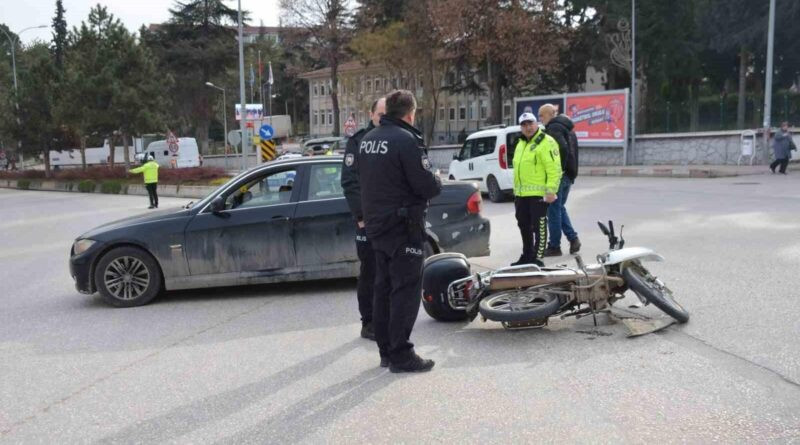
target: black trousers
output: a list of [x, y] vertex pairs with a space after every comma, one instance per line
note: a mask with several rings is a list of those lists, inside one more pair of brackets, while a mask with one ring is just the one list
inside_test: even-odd
[[149, 197], [150, 205], [156, 207], [158, 206], [157, 183], [149, 183], [145, 185], [148, 192]]
[[546, 220], [548, 205], [543, 199], [543, 197], [515, 197], [515, 213], [523, 244], [522, 249], [522, 255], [529, 259], [539, 259], [543, 257], [547, 240], [547, 222]]
[[373, 326], [381, 357], [388, 357], [392, 363], [404, 363], [414, 355], [413, 345], [409, 340], [420, 307], [422, 290], [422, 272], [424, 261], [423, 232], [422, 228], [410, 229], [404, 223], [383, 236], [370, 240], [374, 249], [376, 261], [375, 293], [373, 317]]
[[774, 171], [777, 166], [780, 165], [780, 170], [779, 168], [780, 173], [784, 173], [785, 175], [789, 162], [789, 158], [784, 158], [786, 159], [777, 159], [770, 165], [770, 169]]
[[375, 255], [372, 246], [367, 238], [366, 229], [356, 227], [356, 248], [358, 257], [360, 261], [360, 271], [358, 279], [357, 290], [358, 307], [361, 317], [362, 325], [366, 325], [372, 322], [373, 316], [374, 282], [375, 284]]

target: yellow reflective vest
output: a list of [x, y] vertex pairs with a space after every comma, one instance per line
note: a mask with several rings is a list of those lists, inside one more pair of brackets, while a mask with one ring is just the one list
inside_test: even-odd
[[141, 166], [130, 170], [131, 173], [143, 173], [144, 182], [145, 184], [156, 183], [158, 182], [158, 174], [159, 164], [154, 161], [149, 161]]
[[559, 188], [562, 172], [559, 146], [553, 138], [540, 129], [528, 140], [522, 135], [516, 145], [513, 158], [514, 180], [514, 196], [525, 197], [544, 196], [548, 194], [556, 194]]

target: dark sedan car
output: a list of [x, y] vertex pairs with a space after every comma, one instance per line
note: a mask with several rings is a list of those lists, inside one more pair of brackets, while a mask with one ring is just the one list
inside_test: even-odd
[[[355, 228], [340, 185], [341, 157], [328, 156], [285, 160], [267, 163], [240, 174], [199, 202], [182, 208], [152, 212], [103, 225], [80, 236], [73, 244], [70, 261], [71, 274], [79, 291], [88, 294], [99, 292], [108, 303], [117, 306], [134, 306], [146, 304], [163, 290], [169, 290], [358, 276], [358, 262], [354, 243]], [[428, 254], [444, 251], [460, 252], [468, 256], [484, 256], [489, 254], [490, 222], [480, 215], [481, 197], [475, 185], [468, 183], [445, 183], [441, 194], [432, 201], [427, 218], [428, 235], [426, 249]]]

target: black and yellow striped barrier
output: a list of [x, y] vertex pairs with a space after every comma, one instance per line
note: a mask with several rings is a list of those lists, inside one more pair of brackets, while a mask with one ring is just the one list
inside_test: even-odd
[[277, 154], [276, 147], [274, 141], [270, 140], [261, 140], [259, 144], [260, 147], [261, 159], [262, 162], [267, 162], [272, 160], [276, 158]]

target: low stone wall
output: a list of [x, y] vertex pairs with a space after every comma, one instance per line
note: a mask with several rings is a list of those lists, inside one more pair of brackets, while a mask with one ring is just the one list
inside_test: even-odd
[[[7, 188], [25, 190], [71, 192], [81, 192], [77, 182], [56, 181], [48, 180], [30, 180], [26, 179], [20, 180], [10, 180], [2, 179], [0, 182], [0, 188]], [[217, 188], [216, 186], [194, 186], [186, 185], [182, 186], [165, 184], [158, 186], [158, 196], [189, 198], [203, 198]], [[117, 194], [134, 195], [147, 195], [146, 188], [141, 184], [124, 184]], [[102, 183], [97, 183], [93, 189], [89, 191], [83, 191], [86, 193], [103, 193]]]

